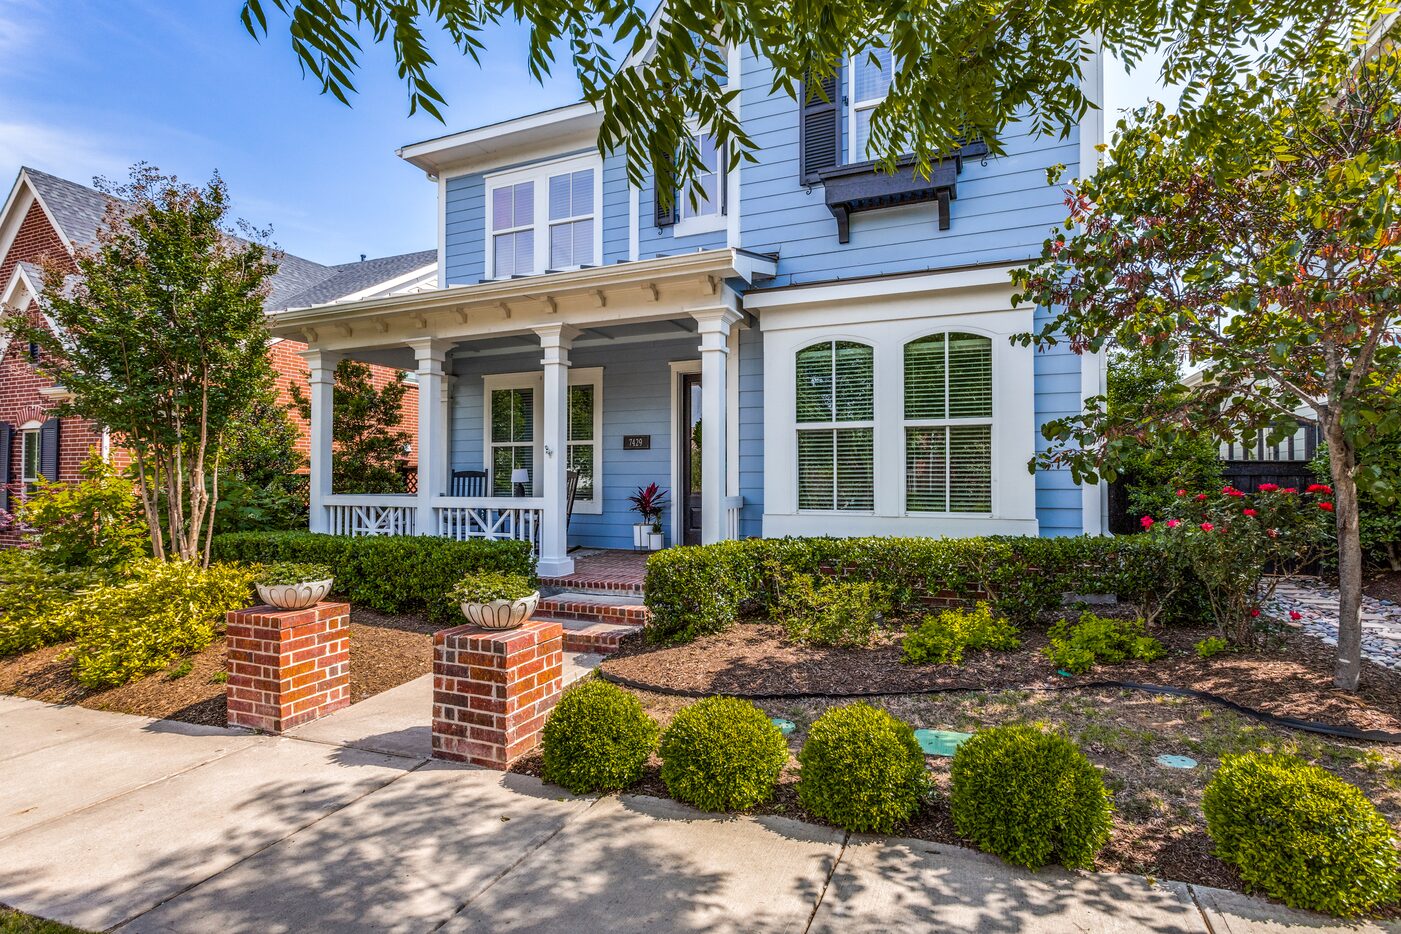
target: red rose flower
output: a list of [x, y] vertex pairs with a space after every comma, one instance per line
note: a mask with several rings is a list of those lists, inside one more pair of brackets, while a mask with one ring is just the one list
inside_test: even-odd
[[1270, 528], [1266, 532], [1267, 536], [1273, 539], [1278, 538], [1278, 533], [1277, 529]]
[[1258, 607], [1250, 609], [1250, 614], [1252, 618], [1258, 618], [1261, 612], [1259, 608]]
[[1196, 499], [1199, 501], [1205, 501], [1207, 498], [1207, 494], [1203, 493], [1197, 495]]
[[1254, 517], [1257, 515], [1257, 511], [1251, 508], [1247, 508], [1242, 511], [1242, 515], [1249, 517]]
[[1283, 488], [1282, 492], [1288, 494], [1297, 494], [1299, 489], [1292, 487]]
[[1289, 616], [1292, 621], [1298, 621], [1302, 619], [1302, 614], [1298, 611], [1292, 610], [1289, 612]]
[[1227, 484], [1221, 491], [1224, 495], [1235, 497], [1241, 497], [1245, 495], [1239, 490]]
[[1167, 528], [1174, 528], [1181, 523], [1176, 519], [1170, 519], [1166, 521]]
[[1319, 508], [1329, 512], [1333, 512], [1335, 507], [1331, 501], [1323, 501], [1318, 504]]
[[1144, 530], [1150, 530], [1155, 523], [1153, 519], [1149, 516], [1144, 515], [1139, 522]]
[[1213, 530], [1214, 528], [1213, 524], [1209, 522], [1202, 522], [1200, 528], [1204, 531], [1209, 532]]
[[1331, 495], [1333, 491], [1330, 485], [1322, 484], [1311, 484], [1306, 488], [1306, 492], [1312, 494], [1319, 494], [1319, 493]]
[[1258, 491], [1261, 492], [1272, 492], [1276, 491], [1280, 488], [1277, 484], [1269, 483], [1259, 484]]
[[1182, 497], [1186, 495], [1186, 489], [1179, 489], [1175, 491], [1178, 497]]

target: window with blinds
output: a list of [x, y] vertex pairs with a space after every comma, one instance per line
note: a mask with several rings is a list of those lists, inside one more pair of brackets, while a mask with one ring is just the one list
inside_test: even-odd
[[498, 187], [492, 190], [492, 213], [493, 277], [504, 278], [516, 275], [529, 275], [535, 273], [534, 212], [534, 183], [528, 181], [517, 184]]
[[595, 496], [596, 452], [595, 421], [595, 388], [593, 384], [569, 386], [568, 469], [578, 472], [578, 481], [575, 498], [577, 502], [592, 502]]
[[550, 269], [563, 269], [594, 264], [594, 229], [595, 217], [593, 168], [551, 176], [549, 180], [549, 217]]
[[526, 486], [526, 493], [534, 495], [535, 472], [532, 467], [535, 441], [534, 390], [529, 388], [493, 389], [490, 409], [491, 487], [493, 496], [513, 496], [512, 472], [521, 468], [529, 472], [530, 479]]
[[874, 508], [874, 377], [873, 350], [869, 345], [848, 341], [828, 341], [798, 350], [796, 357], [796, 391], [798, 506], [805, 510], [870, 510]]
[[992, 341], [987, 337], [962, 333], [935, 334], [907, 343], [904, 348], [904, 401], [907, 512], [984, 513], [992, 512]]

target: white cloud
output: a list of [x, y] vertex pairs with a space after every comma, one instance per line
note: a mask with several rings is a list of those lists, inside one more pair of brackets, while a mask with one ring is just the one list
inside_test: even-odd
[[136, 160], [123, 147], [99, 136], [40, 123], [9, 120], [0, 117], [0, 172], [16, 173], [20, 165], [27, 165], [86, 184], [96, 175], [123, 177], [129, 165]]
[[0, 0], [0, 72], [13, 70], [25, 62], [32, 62], [32, 57], [21, 53], [32, 52], [41, 33], [42, 12], [38, 0]]

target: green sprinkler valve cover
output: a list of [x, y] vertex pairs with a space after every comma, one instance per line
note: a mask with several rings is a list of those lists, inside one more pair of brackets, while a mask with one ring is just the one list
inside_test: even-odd
[[915, 737], [924, 753], [930, 755], [949, 757], [953, 755], [960, 744], [970, 738], [972, 734], [953, 731], [922, 729], [914, 730]]

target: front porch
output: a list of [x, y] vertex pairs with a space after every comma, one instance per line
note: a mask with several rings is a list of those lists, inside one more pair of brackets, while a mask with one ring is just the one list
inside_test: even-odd
[[[631, 491], [654, 482], [671, 492], [662, 525], [666, 544], [716, 541], [758, 533], [758, 509], [745, 516], [739, 466], [741, 344], [758, 341], [732, 287], [772, 267], [772, 261], [728, 249], [442, 290], [295, 310], [278, 315], [273, 333], [306, 340], [311, 389], [311, 530], [344, 535], [433, 535], [459, 539], [515, 539], [531, 542], [543, 578], [564, 578], [576, 572], [570, 548], [628, 549], [637, 517], [626, 500]], [[365, 495], [334, 490], [331, 472], [335, 366], [344, 357], [409, 370], [418, 387], [417, 494]]]

